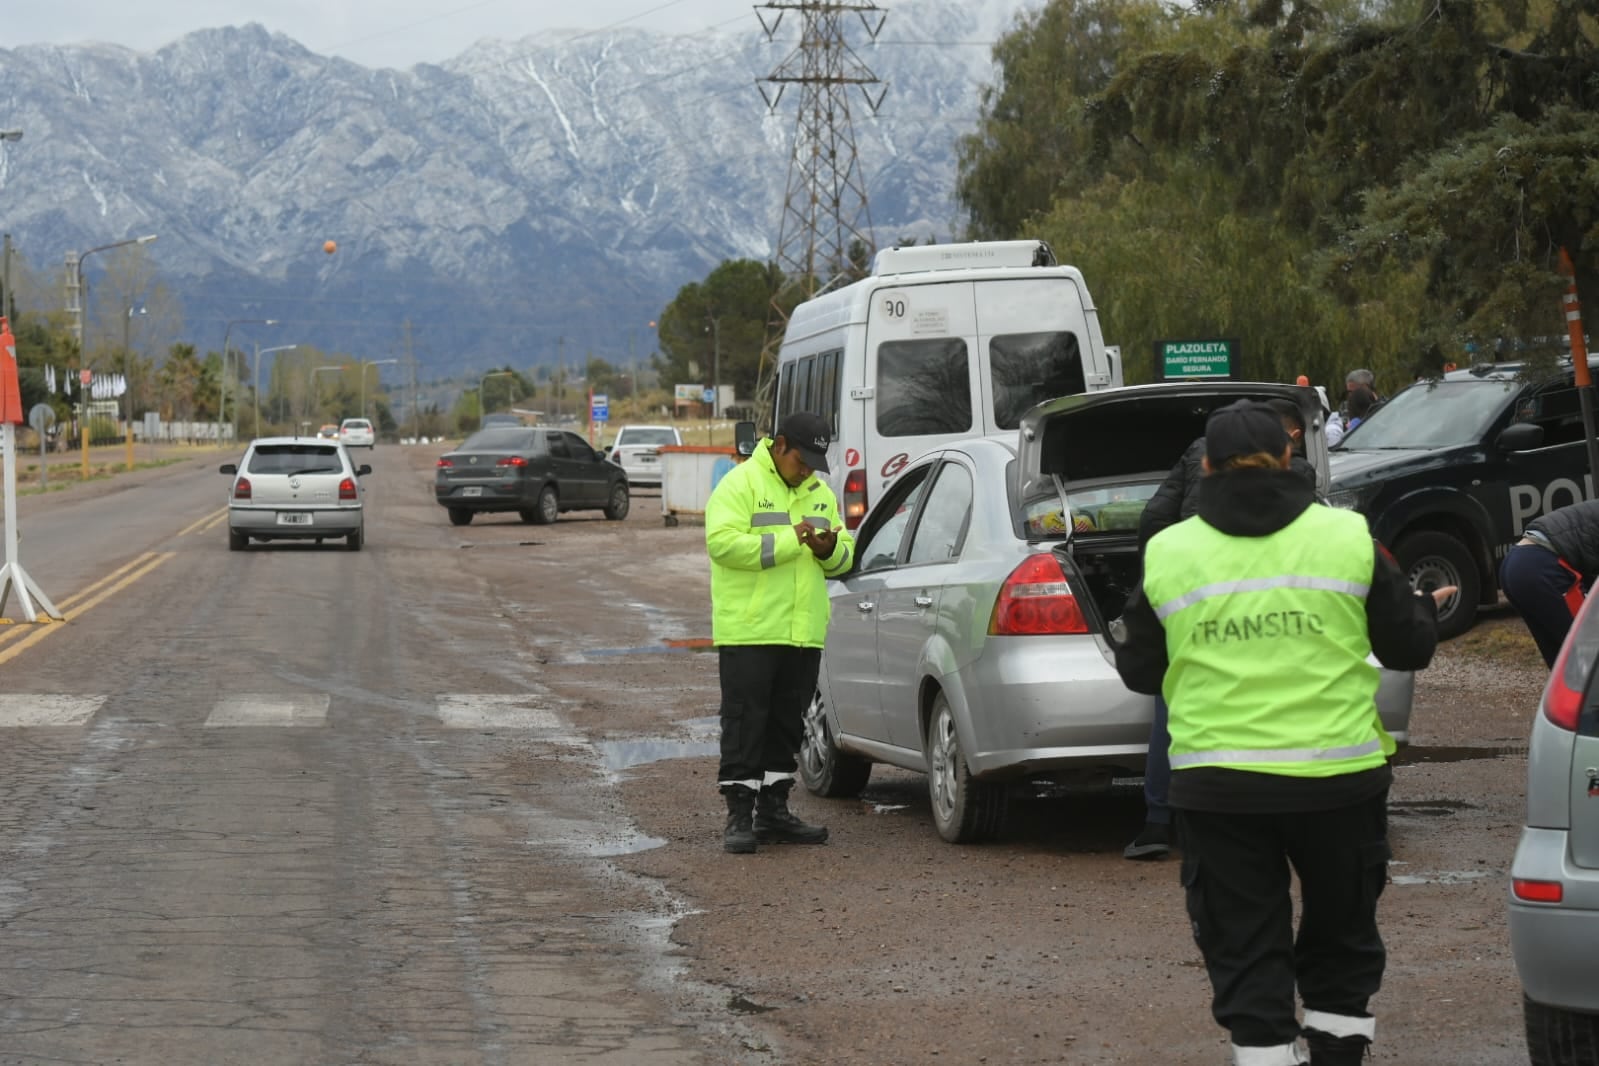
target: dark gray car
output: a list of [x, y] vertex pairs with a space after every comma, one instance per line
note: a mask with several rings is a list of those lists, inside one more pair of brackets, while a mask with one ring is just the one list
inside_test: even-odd
[[557, 429], [494, 427], [476, 432], [457, 449], [441, 457], [436, 464], [435, 495], [454, 526], [467, 525], [478, 512], [516, 512], [525, 523], [552, 524], [562, 512], [591, 509], [602, 510], [607, 519], [621, 520], [628, 514], [630, 495], [626, 473], [574, 433]]

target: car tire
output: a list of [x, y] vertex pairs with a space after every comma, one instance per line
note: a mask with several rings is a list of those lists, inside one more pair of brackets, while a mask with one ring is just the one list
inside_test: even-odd
[[606, 519], [614, 521], [624, 520], [629, 512], [630, 500], [628, 485], [619, 483], [611, 489], [609, 500], [604, 510], [604, 515]]
[[242, 551], [247, 549], [249, 542], [248, 536], [230, 529], [228, 533], [229, 545], [230, 551]]
[[1524, 1015], [1526, 1038], [1531, 1066], [1599, 1066], [1599, 1015], [1580, 1013], [1538, 1003], [1524, 996]]
[[347, 535], [346, 540], [346, 546], [349, 551], [361, 551], [364, 543], [364, 525]]
[[1434, 531], [1422, 531], [1403, 537], [1394, 550], [1396, 561], [1414, 587], [1426, 592], [1451, 584], [1458, 586], [1459, 592], [1438, 609], [1438, 632], [1440, 639], [1448, 639], [1462, 634], [1472, 627], [1480, 599], [1480, 577], [1475, 559], [1467, 546], [1450, 534]]
[[1004, 784], [974, 780], [961, 750], [952, 711], [943, 692], [935, 696], [925, 744], [929, 793], [935, 825], [941, 837], [948, 842], [959, 844], [984, 842], [997, 837], [1003, 826], [1008, 804], [1008, 790]]
[[447, 509], [449, 519], [451, 526], [465, 526], [471, 523], [473, 516], [473, 512], [468, 509], [455, 507]]
[[554, 485], [545, 485], [539, 492], [534, 512], [534, 523], [539, 524], [554, 524], [559, 518], [559, 496]]
[[799, 775], [808, 790], [818, 796], [830, 798], [856, 797], [862, 792], [868, 781], [872, 766], [871, 762], [841, 751], [834, 743], [821, 694], [816, 692], [802, 719], [802, 737], [798, 760]]

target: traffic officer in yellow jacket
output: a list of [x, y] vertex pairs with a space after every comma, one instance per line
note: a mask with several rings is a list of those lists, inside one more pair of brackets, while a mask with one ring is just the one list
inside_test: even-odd
[[[1372, 538], [1362, 515], [1317, 504], [1314, 487], [1289, 469], [1292, 451], [1279, 416], [1266, 405], [1244, 401], [1218, 410], [1208, 419], [1198, 514], [1158, 533], [1148, 543], [1142, 580], [1124, 614], [1127, 636], [1115, 655], [1122, 678], [1134, 691], [1164, 695], [1170, 709], [1171, 806], [1175, 812], [1188, 914], [1213, 987], [1213, 1015], [1231, 1034], [1234, 1066], [1351, 1066], [1361, 1060], [1376, 1031], [1367, 1001], [1379, 988], [1386, 958], [1375, 915], [1387, 874], [1386, 802], [1394, 744], [1375, 713], [1379, 673], [1366, 659], [1370, 653], [1391, 670], [1422, 670], [1436, 649], [1436, 605], [1456, 590], [1416, 594], [1391, 558]], [[1289, 864], [1301, 881], [1302, 917], [1295, 936]], [[1295, 984], [1306, 1008], [1302, 1026], [1296, 1019]]]
[[721, 750], [718, 784], [728, 806], [723, 849], [736, 853], [755, 852], [758, 843], [823, 843], [828, 830], [802, 822], [787, 807], [802, 737], [802, 717], [815, 692], [830, 607], [824, 579], [846, 574], [854, 559], [854, 539], [841, 522], [834, 493], [815, 472], [828, 473], [829, 424], [815, 413], [797, 412], [785, 417], [775, 437], [760, 443], [751, 457], [723, 476], [706, 503], [706, 542], [711, 564], [713, 639], [719, 653]]

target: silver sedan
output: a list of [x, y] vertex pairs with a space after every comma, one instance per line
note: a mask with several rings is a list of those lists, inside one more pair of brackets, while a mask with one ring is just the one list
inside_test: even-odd
[[[857, 566], [845, 579], [830, 584], [830, 618], [818, 690], [805, 722], [799, 773], [812, 793], [834, 797], [859, 795], [877, 761], [927, 774], [933, 817], [943, 839], [958, 843], [987, 840], [1000, 832], [1011, 795], [1042, 784], [1079, 789], [1108, 788], [1113, 778], [1142, 774], [1154, 699], [1126, 689], [1115, 668], [1110, 632], [1138, 578], [1138, 516], [1176, 458], [1202, 432], [1209, 410], [1243, 397], [1286, 396], [1301, 403], [1308, 425], [1320, 426], [1321, 406], [1311, 389], [1229, 382], [1131, 387], [1051, 401], [1027, 413], [1017, 439], [968, 439], [932, 452], [911, 463], [870, 511], [857, 532]], [[1407, 734], [1413, 675], [1384, 671], [1377, 704], [1385, 725], [1402, 740]], [[1326, 449], [1317, 433], [1309, 458], [1326, 486]]]

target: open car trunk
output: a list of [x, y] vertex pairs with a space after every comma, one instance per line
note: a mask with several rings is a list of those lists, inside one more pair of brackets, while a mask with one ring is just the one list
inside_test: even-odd
[[1145, 504], [1194, 440], [1201, 438], [1211, 411], [1242, 399], [1288, 398], [1298, 405], [1305, 426], [1306, 458], [1317, 470], [1318, 494], [1325, 494], [1329, 480], [1323, 409], [1317, 393], [1309, 387], [1272, 383], [1209, 381], [1134, 386], [1054, 399], [1034, 407], [1023, 416], [1020, 427], [1019, 470], [1020, 502], [1028, 537], [1059, 542], [1053, 547], [1095, 632], [1106, 634], [1111, 621], [1120, 617], [1139, 578], [1138, 524]]

